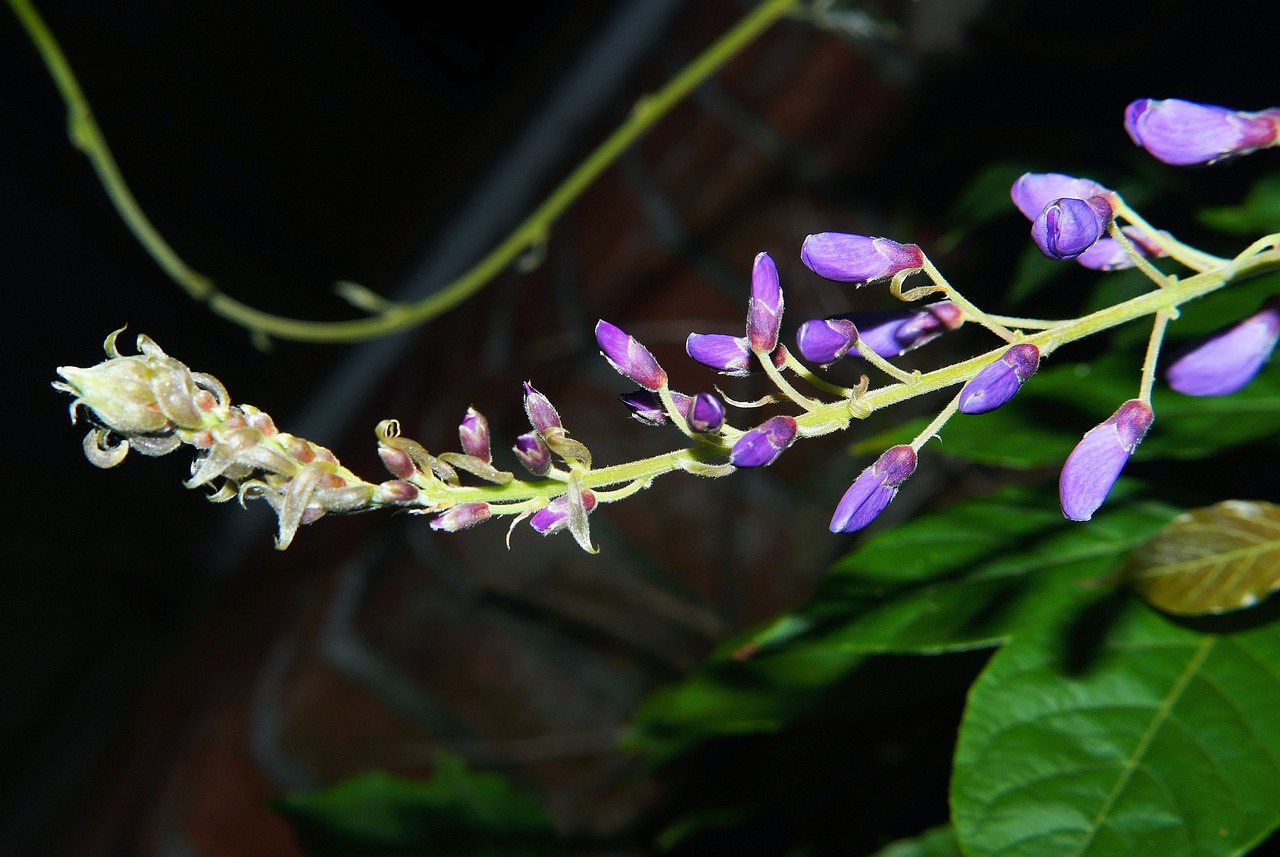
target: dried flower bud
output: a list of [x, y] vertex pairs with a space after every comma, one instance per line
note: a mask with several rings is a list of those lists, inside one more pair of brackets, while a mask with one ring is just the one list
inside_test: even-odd
[[445, 532], [454, 532], [474, 526], [487, 520], [491, 517], [492, 511], [489, 503], [479, 502], [471, 502], [457, 505], [430, 521], [429, 525], [433, 530]]
[[1280, 340], [1280, 296], [1273, 296], [1264, 303], [1259, 311], [1237, 323], [1220, 330], [1181, 353], [1165, 371], [1165, 379], [1171, 388], [1186, 395], [1203, 396], [1218, 396], [1233, 393], [1247, 385], [1261, 369]]
[[829, 527], [832, 533], [849, 533], [862, 529], [878, 516], [895, 497], [901, 484], [912, 475], [917, 465], [916, 451], [909, 445], [898, 445], [886, 450], [873, 465], [865, 469], [852, 484], [838, 503]]
[[1146, 434], [1154, 418], [1150, 406], [1134, 398], [1126, 402], [1108, 419], [1086, 433], [1065, 462], [1060, 478], [1060, 501], [1065, 518], [1086, 522], [1102, 504], [1126, 463]]
[[1110, 200], [1114, 199], [1114, 193], [1093, 180], [1078, 178], [1056, 173], [1025, 173], [1011, 187], [1011, 196], [1015, 205], [1028, 220], [1034, 221], [1052, 201], [1065, 198], [1087, 199], [1100, 195]]
[[718, 432], [724, 424], [725, 416], [725, 408], [720, 399], [711, 393], [703, 392], [696, 395], [689, 404], [687, 411], [687, 423], [694, 432], [709, 433]]
[[916, 271], [923, 267], [924, 257], [920, 248], [913, 244], [901, 244], [888, 239], [855, 234], [828, 232], [809, 235], [802, 244], [801, 255], [802, 262], [820, 276], [833, 281], [863, 283], [895, 276], [900, 273]]
[[721, 373], [734, 376], [743, 376], [749, 374], [751, 367], [751, 348], [748, 340], [744, 337], [735, 337], [723, 334], [705, 334], [691, 333], [686, 340], [686, 351], [693, 359]]
[[485, 417], [474, 408], [469, 407], [459, 427], [459, 434], [461, 447], [464, 453], [487, 463], [492, 463], [491, 440], [489, 426]]
[[595, 327], [596, 339], [602, 353], [616, 371], [648, 390], [657, 391], [667, 382], [667, 375], [650, 352], [637, 340], [610, 323], [600, 320]]
[[852, 320], [837, 317], [826, 319], [812, 319], [801, 324], [796, 335], [797, 348], [806, 360], [823, 366], [833, 363], [843, 357], [858, 342], [859, 332]]
[[1034, 221], [1031, 230], [1032, 238], [1045, 256], [1055, 259], [1072, 259], [1082, 254], [1096, 243], [1105, 233], [1114, 213], [1110, 204], [1105, 196], [1097, 195], [1088, 199], [1064, 198], [1055, 200], [1046, 205]]
[[[533, 515], [530, 519], [530, 526], [538, 532], [544, 535], [549, 535], [565, 529], [570, 524], [571, 502], [569, 496], [561, 496], [552, 501]], [[590, 513], [596, 507], [596, 499], [594, 493], [587, 489], [582, 489], [581, 495], [584, 512]]]
[[1258, 112], [1238, 111], [1219, 106], [1202, 104], [1176, 99], [1140, 99], [1129, 104], [1125, 111], [1124, 127], [1136, 144], [1164, 163], [1175, 165], [1207, 165], [1276, 145], [1280, 135], [1280, 109], [1274, 108]]
[[996, 360], [978, 372], [965, 386], [960, 393], [958, 409], [961, 413], [972, 414], [986, 413], [999, 407], [1013, 397], [1025, 381], [1038, 370], [1040, 356], [1039, 349], [1031, 343], [1019, 343], [1010, 347]]
[[775, 264], [767, 253], [759, 253], [755, 259], [752, 272], [751, 295], [749, 300], [746, 331], [749, 347], [757, 353], [768, 354], [777, 346], [783, 310], [784, 301]]
[[540, 434], [536, 432], [528, 432], [517, 437], [513, 450], [520, 463], [531, 473], [536, 476], [544, 476], [549, 472], [551, 465], [551, 454], [550, 450]]
[[531, 386], [527, 380], [524, 384], [524, 406], [530, 423], [537, 432], [543, 433], [552, 428], [561, 428], [562, 424], [558, 413], [547, 397]]
[[777, 416], [746, 432], [735, 443], [730, 454], [730, 463], [738, 467], [758, 467], [770, 465], [793, 443], [797, 435], [798, 427], [795, 419], [789, 416]]

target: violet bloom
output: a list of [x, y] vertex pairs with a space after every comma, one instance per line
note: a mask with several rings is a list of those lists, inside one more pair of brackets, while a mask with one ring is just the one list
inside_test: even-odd
[[725, 334], [705, 334], [691, 333], [686, 340], [686, 353], [695, 360], [721, 373], [733, 376], [744, 376], [750, 373], [751, 366], [751, 348], [747, 337], [736, 337]]
[[[661, 398], [654, 392], [647, 390], [638, 390], [627, 394], [619, 395], [619, 399], [631, 410], [631, 416], [637, 420], [648, 425], [661, 425], [666, 423], [669, 418]], [[692, 400], [690, 396], [674, 391], [669, 391], [675, 405], [682, 413], [686, 413]]]
[[1146, 434], [1154, 418], [1151, 408], [1141, 400], [1133, 399], [1124, 403], [1110, 418], [1087, 432], [1066, 460], [1060, 476], [1060, 501], [1064, 516], [1071, 520], [1088, 521], [1104, 501], [1126, 463]]
[[1280, 296], [1273, 296], [1264, 303], [1259, 311], [1239, 322], [1219, 331], [1180, 354], [1165, 371], [1165, 378], [1171, 388], [1186, 395], [1203, 396], [1227, 395], [1240, 389], [1253, 379], [1270, 356], [1280, 338]]
[[1015, 395], [1025, 381], [1038, 370], [1040, 355], [1039, 349], [1030, 343], [1019, 343], [1010, 347], [996, 360], [978, 372], [965, 386], [960, 393], [958, 409], [961, 413], [972, 414], [984, 413], [997, 409]]
[[1065, 198], [1086, 199], [1101, 195], [1109, 200], [1114, 197], [1114, 193], [1093, 180], [1056, 173], [1026, 173], [1016, 180], [1011, 189], [1011, 198], [1017, 208], [1029, 220], [1034, 221], [1049, 203]]
[[1034, 220], [1031, 230], [1032, 238], [1043, 254], [1052, 259], [1072, 259], [1082, 254], [1096, 243], [1105, 233], [1114, 213], [1106, 196], [1097, 195], [1086, 200], [1074, 198], [1061, 198], [1048, 203]]
[[459, 427], [459, 434], [461, 446], [464, 453], [488, 463], [492, 463], [491, 442], [490, 430], [487, 421], [484, 416], [474, 409], [469, 407]]
[[537, 432], [544, 433], [549, 429], [562, 427], [561, 419], [557, 411], [546, 396], [531, 386], [527, 380], [524, 384], [524, 406], [530, 423]]
[[845, 493], [837, 506], [829, 527], [832, 533], [848, 533], [858, 531], [872, 522], [895, 497], [901, 484], [912, 475], [917, 465], [916, 451], [909, 445], [897, 445], [885, 451], [874, 464], [863, 471]]
[[[570, 501], [567, 496], [562, 496], [552, 500], [549, 504], [538, 511], [530, 518], [530, 526], [538, 532], [544, 535], [550, 535], [565, 529], [569, 523]], [[590, 513], [596, 505], [596, 498], [593, 492], [584, 488], [581, 492], [584, 512]]]
[[1207, 165], [1276, 145], [1280, 135], [1280, 107], [1257, 112], [1236, 111], [1223, 107], [1196, 103], [1178, 99], [1140, 99], [1129, 104], [1125, 111], [1124, 127], [1134, 142], [1162, 162], [1173, 165]]
[[854, 323], [848, 319], [836, 317], [828, 319], [812, 319], [801, 324], [796, 335], [797, 348], [805, 359], [824, 366], [835, 362], [845, 355], [858, 342], [859, 332]]
[[898, 310], [878, 312], [852, 313], [841, 316], [855, 323], [860, 340], [880, 356], [890, 358], [899, 356], [924, 345], [946, 332], [958, 328], [964, 321], [962, 311], [952, 301], [938, 301], [915, 310]]
[[924, 265], [924, 256], [920, 248], [913, 244], [900, 244], [889, 239], [853, 234], [827, 232], [809, 235], [802, 244], [801, 255], [802, 262], [820, 276], [833, 281], [863, 283], [891, 277], [900, 273], [919, 271]]
[[693, 431], [701, 433], [709, 433], [718, 432], [725, 422], [725, 407], [719, 398], [710, 393], [703, 392], [696, 395], [691, 401], [686, 411], [688, 425]]
[[764, 354], [772, 352], [777, 345], [784, 303], [776, 267], [769, 255], [762, 252], [756, 256], [752, 272], [751, 291], [748, 307], [746, 331], [749, 345], [752, 350]]
[[454, 532], [474, 526], [487, 520], [491, 517], [491, 508], [488, 503], [480, 502], [458, 504], [432, 520], [429, 524], [432, 530], [447, 532]]
[[735, 443], [730, 454], [730, 463], [738, 467], [758, 467], [771, 465], [794, 441], [798, 430], [796, 420], [789, 416], [777, 416], [746, 432]]
[[595, 328], [596, 339], [603, 355], [618, 373], [647, 389], [657, 391], [667, 382], [667, 375], [650, 352], [637, 340], [610, 323], [600, 319]]

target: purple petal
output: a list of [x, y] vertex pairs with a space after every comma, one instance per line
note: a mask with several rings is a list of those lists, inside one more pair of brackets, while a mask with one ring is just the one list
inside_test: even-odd
[[1038, 348], [1031, 343], [1020, 343], [1010, 347], [997, 359], [976, 374], [961, 391], [958, 408], [960, 412], [968, 414], [986, 413], [1000, 407], [1015, 395], [1022, 385], [1038, 368], [1040, 356]]
[[1111, 197], [1114, 193], [1094, 181], [1055, 173], [1026, 173], [1015, 182], [1011, 189], [1011, 196], [1015, 205], [1026, 218], [1033, 221], [1038, 217], [1047, 205], [1057, 199], [1068, 198], [1086, 199], [1098, 195]]
[[[566, 496], [562, 496], [553, 500], [530, 518], [530, 526], [538, 532], [544, 535], [550, 535], [562, 530], [569, 524], [570, 508], [570, 499]], [[583, 502], [583, 509], [589, 514], [596, 505], [596, 497], [589, 489], [583, 489], [581, 493]]]
[[491, 443], [490, 431], [486, 418], [473, 408], [468, 408], [467, 412], [459, 427], [459, 433], [460, 441], [463, 452], [488, 463], [492, 463]]
[[1227, 395], [1241, 389], [1253, 379], [1270, 356], [1280, 338], [1280, 297], [1274, 297], [1265, 302], [1262, 309], [1242, 321], [1221, 330], [1178, 356], [1165, 371], [1165, 378], [1171, 388], [1186, 395], [1203, 396]]
[[730, 463], [738, 467], [758, 467], [770, 465], [794, 442], [798, 428], [795, 419], [789, 416], [778, 416], [770, 419], [742, 435], [735, 443], [730, 454]]
[[776, 266], [766, 252], [756, 255], [752, 273], [751, 295], [748, 306], [747, 327], [747, 339], [752, 350], [761, 353], [769, 353], [776, 347], [780, 328], [784, 302]]
[[1087, 521], [1102, 504], [1127, 461], [1144, 437], [1154, 418], [1149, 405], [1135, 399], [1126, 402], [1108, 419], [1086, 433], [1065, 462], [1060, 478], [1060, 500], [1064, 516], [1072, 520]]
[[551, 454], [548, 446], [539, 433], [535, 432], [528, 432], [517, 437], [513, 450], [520, 463], [535, 476], [544, 476], [549, 472], [551, 465]]
[[963, 322], [963, 312], [951, 301], [939, 301], [917, 310], [899, 310], [883, 312], [852, 313], [841, 316], [855, 323], [861, 341], [870, 347], [876, 354], [887, 358], [896, 357], [922, 346], [946, 332], [958, 328]]
[[748, 340], [744, 337], [736, 337], [724, 334], [703, 334], [693, 333], [688, 336], [686, 343], [686, 350], [690, 357], [703, 364], [724, 374], [740, 376], [749, 374], [751, 363], [751, 350]]
[[491, 508], [488, 503], [480, 502], [458, 504], [432, 520], [429, 525], [434, 530], [448, 532], [454, 532], [474, 526], [489, 519], [491, 515]]
[[702, 433], [718, 432], [725, 422], [725, 407], [719, 398], [710, 393], [703, 392], [696, 395], [692, 400], [687, 409], [687, 421], [690, 428], [694, 431]]
[[610, 323], [600, 319], [596, 325], [595, 332], [598, 344], [604, 356], [617, 372], [645, 388], [656, 391], [666, 383], [667, 376], [651, 353], [637, 340]]
[[924, 256], [919, 247], [913, 244], [900, 244], [889, 239], [853, 234], [828, 232], [809, 235], [802, 244], [801, 259], [805, 265], [824, 278], [836, 281], [862, 283], [893, 276], [904, 271], [918, 270], [923, 266]]
[[834, 533], [849, 533], [862, 529], [878, 516], [896, 496], [899, 487], [915, 470], [918, 456], [910, 445], [898, 445], [886, 450], [875, 463], [864, 470], [847, 490], [836, 507], [829, 529]]
[[1102, 216], [1099, 205], [1092, 204], [1094, 200], [1100, 200], [1105, 206], [1105, 197], [1097, 196], [1088, 200], [1069, 198], [1058, 199], [1048, 204], [1036, 218], [1031, 229], [1033, 239], [1043, 254], [1052, 259], [1072, 259], [1082, 254], [1091, 247], [1104, 235], [1111, 216], [1109, 206], [1106, 210], [1106, 217]]
[[1275, 145], [1280, 134], [1280, 111], [1275, 108], [1255, 113], [1175, 99], [1141, 99], [1131, 103], [1125, 110], [1125, 128], [1134, 142], [1159, 160], [1172, 165], [1206, 165]]
[[852, 321], [844, 318], [811, 319], [800, 325], [796, 336], [797, 347], [803, 357], [811, 362], [823, 365], [831, 364], [845, 355], [858, 341], [858, 330]]
[[[638, 390], [630, 393], [620, 395], [619, 399], [632, 411], [631, 416], [639, 421], [649, 425], [661, 425], [666, 423], [669, 418], [662, 400], [655, 392], [647, 390]], [[669, 391], [674, 403], [681, 412], [687, 412], [689, 405], [692, 401], [691, 397], [675, 391]]]
[[524, 404], [527, 416], [533, 428], [540, 432], [544, 432], [550, 428], [558, 428], [562, 426], [559, 414], [547, 397], [531, 386], [527, 380], [524, 384]]

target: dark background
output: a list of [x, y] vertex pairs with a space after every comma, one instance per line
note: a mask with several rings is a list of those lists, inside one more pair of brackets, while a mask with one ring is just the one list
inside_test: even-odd
[[[771, 36], [807, 44], [814, 60], [778, 69], [765, 49], [745, 57], [609, 177], [638, 199], [632, 221], [604, 222], [607, 198], [567, 219], [535, 279], [506, 275], [470, 307], [379, 350], [277, 343], [266, 352], [175, 289], [124, 229], [84, 159], [67, 142], [58, 94], [12, 15], [0, 14], [0, 236], [7, 317], [4, 522], [8, 545], [0, 611], [1, 853], [144, 853], [166, 792], [155, 770], [186, 764], [177, 735], [210, 704], [175, 676], [253, 672], [261, 657], [234, 655], [237, 605], [255, 603], [255, 575], [311, 586], [326, 552], [356, 553], [377, 522], [321, 521], [284, 556], [270, 551], [270, 516], [210, 505], [181, 487], [186, 461], [132, 457], [110, 472], [93, 470], [78, 452], [83, 429], [66, 424], [67, 398], [49, 389], [56, 365], [96, 363], [104, 334], [127, 323], [123, 344], [142, 331], [192, 367], [219, 376], [237, 401], [263, 406], [281, 425], [329, 446], [373, 479], [372, 421], [421, 406], [420, 428], [438, 448], [467, 404], [511, 410], [523, 378], [572, 379], [592, 349], [582, 335], [603, 307], [651, 326], [738, 315], [727, 299], [760, 248], [798, 277], [794, 252], [806, 232], [868, 224], [924, 244], [947, 233], [946, 210], [982, 166], [993, 159], [1110, 179], [1151, 175], [1165, 188], [1145, 214], [1178, 232], [1187, 201], [1235, 200], [1267, 164], [1233, 164], [1212, 179], [1173, 177], [1129, 146], [1119, 119], [1134, 97], [1183, 97], [1255, 110], [1276, 102], [1275, 13], [1249, 3], [1136, 2], [1059, 4], [994, 2], [865, 4], [902, 33], [896, 45], [784, 21]], [[150, 219], [186, 261], [250, 305], [308, 319], [351, 317], [328, 285], [348, 278], [386, 295], [429, 293], [504, 234], [623, 116], [638, 94], [654, 88], [750, 5], [732, 2], [604, 3], [560, 1], [504, 9], [404, 3], [40, 3], [40, 10], [66, 52], [125, 176]], [[715, 622], [636, 684], [643, 690], [675, 679], [724, 634], [800, 601], [829, 558], [846, 547], [819, 526], [831, 491], [799, 507], [825, 541], [788, 554], [800, 581], [759, 590], [709, 587]], [[997, 297], [1026, 228], [1014, 217], [982, 229], [939, 261], [967, 295]], [[680, 166], [680, 138], [724, 129], [765, 167], [733, 171], [734, 148]], [[587, 78], [566, 76], [629, 15], [640, 21]], [[642, 191], [662, 185], [681, 225], [672, 237]], [[653, 299], [655, 285], [685, 281], [709, 288], [694, 313], [674, 288]], [[794, 485], [841, 447], [835, 442], [782, 475]], [[532, 141], [523, 133], [569, 99], [556, 133]], [[523, 539], [516, 560], [535, 564], [563, 548]], [[715, 504], [754, 491], [750, 483], [695, 489]], [[525, 178], [486, 197], [475, 194], [504, 167]], [[598, 431], [638, 432], [605, 402]], [[630, 505], [677, 504], [676, 489], [656, 489]], [[648, 242], [633, 275], [625, 271], [627, 241]], [[461, 569], [484, 551], [471, 539], [455, 561]], [[680, 563], [649, 546], [651, 566]], [[551, 293], [565, 287], [588, 296], [574, 303]], [[856, 65], [860, 79], [840, 79], [840, 62]], [[740, 184], [715, 186], [716, 169]], [[495, 528], [474, 535], [497, 544]]]

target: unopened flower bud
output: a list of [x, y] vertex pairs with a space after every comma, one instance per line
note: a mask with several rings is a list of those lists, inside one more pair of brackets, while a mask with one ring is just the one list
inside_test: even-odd
[[392, 480], [381, 483], [377, 486], [373, 495], [373, 502], [378, 504], [395, 505], [409, 505], [414, 503], [418, 500], [420, 492], [418, 488], [408, 481], [400, 480]]
[[[638, 390], [633, 392], [621, 395], [618, 398], [630, 409], [632, 417], [639, 421], [648, 425], [663, 425], [669, 420], [662, 399], [654, 392], [646, 390]], [[692, 400], [690, 396], [674, 391], [669, 392], [676, 406], [682, 413], [686, 413]]]
[[552, 428], [561, 428], [562, 424], [558, 412], [545, 395], [539, 392], [527, 381], [524, 384], [524, 406], [530, 423], [537, 432], [543, 433]]
[[[1136, 264], [1133, 258], [1114, 238], [1104, 237], [1074, 259], [1077, 263], [1091, 270], [1109, 271], [1132, 268]], [[1163, 249], [1148, 238], [1144, 231], [1135, 226], [1123, 226], [1122, 231], [1130, 240], [1134, 251], [1141, 257], [1162, 257], [1166, 255]]]
[[539, 433], [535, 432], [528, 432], [517, 437], [513, 450], [520, 463], [531, 473], [536, 476], [544, 476], [549, 472], [551, 465], [551, 451]]
[[820, 276], [833, 281], [863, 283], [895, 276], [900, 273], [919, 270], [924, 265], [924, 257], [920, 248], [913, 244], [901, 244], [888, 239], [855, 234], [828, 232], [809, 235], [802, 244], [801, 255], [802, 262]]
[[610, 323], [600, 320], [595, 327], [596, 339], [602, 353], [615, 370], [646, 389], [656, 391], [666, 383], [667, 375], [650, 352], [637, 340]]
[[429, 525], [433, 530], [445, 532], [454, 532], [474, 526], [489, 519], [492, 514], [490, 504], [482, 502], [471, 502], [457, 505], [430, 521]]
[[959, 327], [964, 321], [963, 312], [952, 301], [939, 301], [927, 305], [918, 310], [904, 310], [858, 313], [853, 313], [843, 316], [854, 323], [858, 331], [860, 341], [868, 346], [878, 355], [888, 358], [896, 357], [927, 344], [944, 333]]
[[777, 416], [746, 432], [735, 443], [730, 454], [730, 463], [738, 467], [758, 467], [770, 465], [793, 443], [797, 435], [798, 427], [795, 419], [789, 416]]
[[1033, 240], [1045, 256], [1055, 259], [1073, 259], [1092, 247], [1105, 233], [1113, 215], [1112, 207], [1105, 196], [1098, 195], [1088, 199], [1064, 198], [1055, 200], [1046, 205], [1034, 221], [1031, 230]]
[[1023, 384], [1038, 368], [1040, 356], [1039, 349], [1031, 343], [1019, 343], [1010, 347], [996, 360], [978, 372], [965, 386], [960, 393], [958, 409], [961, 413], [972, 414], [986, 413], [999, 407], [1013, 397]]
[[89, 368], [65, 366], [57, 368], [57, 373], [69, 383], [67, 390], [78, 397], [72, 407], [82, 404], [94, 412], [100, 421], [121, 435], [152, 434], [171, 428], [169, 421], [159, 408], [151, 385], [152, 371], [142, 356], [114, 357]]
[[709, 433], [718, 432], [723, 425], [725, 418], [725, 408], [720, 399], [711, 393], [703, 392], [696, 395], [689, 404], [687, 412], [687, 423], [694, 432]]
[[849, 487], [838, 504], [831, 520], [829, 528], [832, 533], [849, 533], [862, 529], [878, 516], [895, 497], [901, 484], [912, 475], [917, 465], [917, 454], [911, 445], [898, 445], [886, 450], [874, 464], [865, 469]]
[[1065, 518], [1087, 522], [1104, 501], [1128, 459], [1145, 436], [1154, 418], [1153, 413], [1147, 403], [1134, 399], [1126, 402], [1108, 419], [1086, 433], [1065, 462], [1060, 478], [1060, 501]]
[[803, 357], [807, 360], [824, 366], [835, 362], [845, 355], [858, 342], [859, 332], [854, 323], [846, 318], [811, 319], [800, 325], [796, 337], [797, 347]]
[[781, 323], [784, 301], [775, 264], [767, 253], [758, 253], [753, 266], [746, 330], [749, 347], [755, 352], [765, 354], [773, 351], [777, 344]]
[[1017, 208], [1029, 220], [1034, 221], [1049, 203], [1062, 198], [1088, 199], [1100, 195], [1110, 200], [1114, 198], [1114, 193], [1093, 180], [1054, 173], [1025, 173], [1011, 186], [1011, 198]]
[[[570, 509], [570, 499], [566, 496], [561, 496], [552, 501], [546, 506], [535, 513], [530, 519], [530, 526], [538, 532], [544, 535], [549, 535], [565, 529], [569, 525]], [[594, 493], [587, 489], [582, 489], [581, 494], [584, 512], [590, 513], [596, 505], [596, 499]]]
[[1235, 111], [1224, 107], [1196, 103], [1178, 99], [1140, 99], [1129, 104], [1125, 111], [1124, 127], [1136, 144], [1164, 163], [1175, 165], [1206, 165], [1276, 145], [1280, 135], [1280, 109], [1274, 108], [1258, 112]]
[[686, 340], [686, 351], [693, 359], [721, 373], [734, 376], [743, 376], [749, 374], [751, 366], [751, 348], [748, 340], [744, 337], [736, 337], [724, 334], [705, 334], [691, 333]]
[[1253, 379], [1270, 356], [1280, 338], [1280, 296], [1274, 296], [1265, 302], [1259, 311], [1235, 324], [1218, 331], [1180, 354], [1165, 371], [1165, 378], [1171, 388], [1186, 395], [1203, 396], [1227, 395], [1241, 389]]
[[378, 454], [384, 465], [391, 474], [402, 480], [410, 479], [418, 472], [409, 454], [402, 449], [384, 445], [379, 445]]
[[488, 463], [492, 463], [491, 440], [489, 426], [485, 417], [473, 408], [469, 407], [459, 427], [459, 434], [461, 447], [464, 453]]

